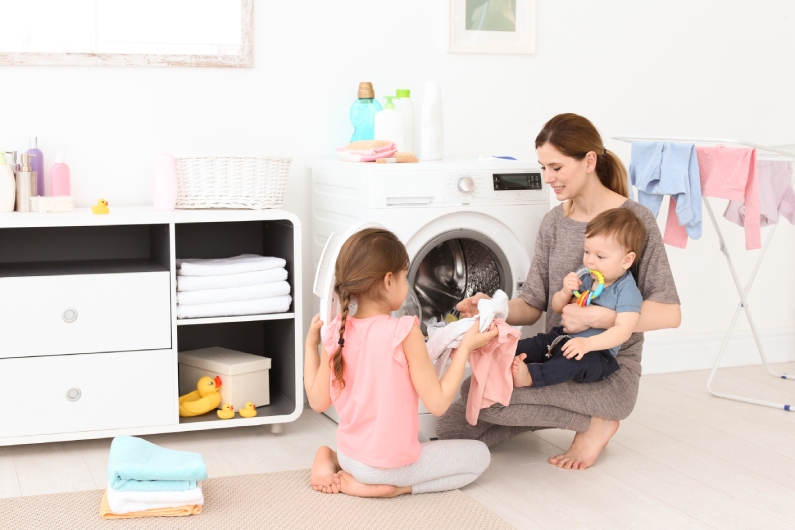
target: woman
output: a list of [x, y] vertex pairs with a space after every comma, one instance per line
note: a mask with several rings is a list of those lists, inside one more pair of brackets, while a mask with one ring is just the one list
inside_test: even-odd
[[[528, 430], [559, 428], [577, 431], [572, 444], [565, 453], [548, 459], [550, 463], [566, 469], [584, 469], [592, 465], [619, 427], [619, 422], [630, 414], [636, 402], [640, 375], [643, 332], [678, 327], [681, 317], [678, 297], [657, 223], [649, 210], [628, 198], [628, 182], [626, 170], [616, 155], [606, 150], [599, 134], [591, 122], [576, 114], [561, 114], [548, 121], [534, 142], [545, 181], [554, 191], [557, 199], [564, 202], [546, 215], [540, 228], [532, 264], [519, 296], [509, 302], [508, 323], [514, 325], [532, 325], [547, 311], [546, 331], [562, 324], [566, 332], [578, 332], [590, 328], [610, 328], [615, 324], [615, 311], [593, 305], [585, 307], [569, 304], [560, 316], [551, 310], [551, 297], [561, 286], [564, 276], [581, 267], [585, 227], [598, 214], [612, 208], [628, 208], [639, 217], [646, 227], [647, 235], [636, 280], [644, 299], [639, 321], [632, 336], [620, 349], [617, 359], [621, 369], [599, 382], [582, 384], [570, 382], [554, 386], [515, 388], [509, 406], [494, 405], [481, 411], [476, 426], [468, 425], [465, 415], [470, 379], [465, 380], [461, 389], [462, 398], [453, 404], [439, 421], [437, 431], [439, 439], [467, 438], [481, 440], [490, 447]], [[477, 301], [487, 296], [480, 293], [460, 302], [457, 308], [464, 317], [477, 313]]]

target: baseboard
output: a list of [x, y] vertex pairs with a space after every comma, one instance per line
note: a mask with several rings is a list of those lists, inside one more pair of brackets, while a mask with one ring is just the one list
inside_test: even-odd
[[[656, 339], [653, 334], [647, 335], [643, 350], [642, 365], [644, 374], [663, 373], [707, 369], [711, 368], [719, 351], [726, 334], [713, 334], [691, 335], [679, 337], [667, 337]], [[795, 361], [795, 328], [759, 330], [760, 338], [768, 363]], [[734, 331], [728, 345], [720, 366], [739, 366], [761, 364], [761, 358], [751, 331]]]

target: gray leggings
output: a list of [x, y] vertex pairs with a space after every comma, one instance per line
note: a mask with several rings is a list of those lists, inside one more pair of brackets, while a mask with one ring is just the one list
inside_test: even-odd
[[348, 457], [338, 450], [337, 455], [341, 468], [352, 475], [358, 481], [367, 484], [384, 484], [402, 487], [411, 486], [413, 494], [447, 491], [465, 486], [477, 479], [490, 463], [490, 453], [485, 443], [474, 440], [440, 440], [421, 443], [421, 453], [419, 459], [411, 464], [396, 468], [379, 468], [370, 466]]

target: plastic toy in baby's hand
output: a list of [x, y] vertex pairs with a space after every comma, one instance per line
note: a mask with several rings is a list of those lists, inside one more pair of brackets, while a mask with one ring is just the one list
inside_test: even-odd
[[197, 390], [179, 397], [179, 415], [183, 417], [197, 416], [208, 412], [219, 407], [221, 399], [221, 395], [218, 391], [222, 385], [220, 377], [216, 376], [214, 379], [208, 376], [201, 377], [197, 384]]
[[593, 276], [595, 282], [598, 282], [596, 287], [592, 291], [586, 290], [581, 293], [577, 290], [573, 291], [573, 295], [577, 298], [577, 305], [583, 307], [591, 304], [591, 302], [601, 294], [604, 288], [604, 276], [598, 271], [583, 267], [575, 273], [581, 278], [589, 274]]
[[247, 402], [244, 407], [244, 408], [239, 411], [241, 417], [249, 418], [257, 415], [256, 405], [251, 402]]
[[222, 419], [229, 419], [233, 418], [235, 414], [234, 408], [230, 403], [225, 403], [222, 408], [216, 411], [219, 418]]

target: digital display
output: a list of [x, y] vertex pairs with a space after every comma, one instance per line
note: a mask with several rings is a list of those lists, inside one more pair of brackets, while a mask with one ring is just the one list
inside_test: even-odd
[[493, 174], [493, 178], [494, 190], [542, 190], [541, 172], [538, 173], [522, 173], [500, 174]]

